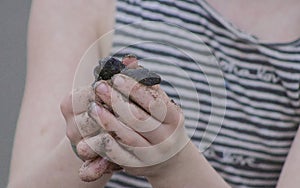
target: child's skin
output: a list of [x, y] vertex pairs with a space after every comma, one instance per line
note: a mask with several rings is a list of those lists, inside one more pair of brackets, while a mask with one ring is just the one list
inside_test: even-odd
[[[84, 188], [103, 187], [112, 174], [103, 175], [98, 181], [90, 183], [83, 183], [78, 177], [78, 170], [83, 162], [73, 153], [69, 140], [73, 143], [79, 143], [83, 139], [74, 124], [74, 113], [72, 109], [71, 95], [61, 102], [64, 96], [71, 91], [75, 70], [81, 57], [90, 44], [113, 28], [115, 3], [111, 0], [72, 1], [68, 0], [47, 0], [43, 1], [33, 1], [29, 25], [28, 42], [28, 66], [25, 91], [16, 134], [12, 161], [10, 178], [8, 187], [24, 188], [41, 187], [45, 188], [62, 187]], [[225, 17], [241, 29], [257, 36], [265, 42], [285, 42], [294, 40], [300, 36], [300, 2], [296, 0], [256, 0], [252, 1], [244, 0], [229, 0], [223, 1], [207, 0], [214, 7]], [[134, 168], [128, 168], [124, 166], [125, 170], [133, 174], [146, 176], [154, 187], [229, 187], [224, 181], [214, 170], [193, 144], [189, 143], [176, 156], [165, 162], [152, 167]], [[284, 167], [277, 188], [283, 188], [287, 187], [291, 188], [300, 186], [300, 178], [297, 177], [300, 170], [300, 139], [300, 133], [298, 132]], [[134, 132], [132, 127], [126, 131], [119, 131], [119, 137], [129, 145], [140, 146], [148, 146], [163, 140], [178, 126], [179, 119], [168, 118], [169, 126], [164, 126], [161, 130], [146, 134], [142, 137]], [[117, 147], [113, 139], [106, 135], [112, 141], [110, 156], [122, 153], [122, 157], [126, 156], [125, 151]], [[135, 98], [150, 96], [145, 87], [140, 87], [135, 94]], [[77, 91], [88, 100], [94, 88], [85, 88]], [[107, 92], [98, 92], [95, 94], [106, 100], [113, 88], [107, 84]], [[110, 42], [99, 47], [105, 57], [110, 50]], [[125, 127], [110, 123], [106, 128], [119, 130]], [[114, 116], [105, 116], [100, 121], [114, 122]], [[125, 77], [124, 86], [133, 84], [129, 78]], [[166, 101], [166, 96], [161, 92], [158, 97]], [[60, 103], [65, 116], [63, 118], [59, 107]], [[104, 110], [96, 115], [100, 116], [108, 112]], [[65, 127], [67, 123], [67, 138], [65, 134]], [[122, 93], [129, 92], [123, 88]], [[87, 107], [81, 110], [87, 111]]]

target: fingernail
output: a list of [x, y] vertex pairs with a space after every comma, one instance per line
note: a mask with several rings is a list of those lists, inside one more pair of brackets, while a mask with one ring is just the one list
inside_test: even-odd
[[113, 83], [118, 86], [119, 86], [123, 85], [125, 81], [123, 77], [120, 75], [117, 76], [113, 79]]
[[98, 82], [94, 82], [92, 85], [92, 86], [95, 91], [97, 87], [100, 83], [100, 81], [96, 81]]
[[105, 83], [101, 82], [96, 86], [96, 91], [99, 93], [105, 93], [109, 90], [108, 89]]
[[100, 113], [101, 113], [101, 107], [99, 106], [94, 102], [91, 104], [91, 110], [92, 108], [91, 112], [92, 114], [97, 115]]

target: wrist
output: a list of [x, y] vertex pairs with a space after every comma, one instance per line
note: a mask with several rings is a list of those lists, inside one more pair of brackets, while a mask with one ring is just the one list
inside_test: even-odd
[[[185, 147], [178, 153], [173, 157], [161, 164], [159, 166], [155, 174], [150, 174], [152, 175], [147, 176], [148, 181], [152, 184], [153, 187], [170, 187], [170, 183], [167, 182], [179, 182], [175, 187], [184, 187], [183, 183], [187, 182], [187, 178], [184, 174], [188, 173], [189, 169], [194, 165], [198, 159], [197, 158], [201, 155], [197, 149], [190, 140]], [[172, 183], [172, 187], [174, 187]]]
[[152, 176], [147, 177], [148, 181], [152, 184], [153, 187], [162, 188], [167, 188], [171, 187], [175, 188], [192, 187], [213, 187], [228, 188], [230, 187], [222, 178], [212, 167], [205, 158], [199, 151], [193, 143], [189, 142], [184, 149], [175, 156], [161, 165], [161, 168], [157, 171], [158, 173]]

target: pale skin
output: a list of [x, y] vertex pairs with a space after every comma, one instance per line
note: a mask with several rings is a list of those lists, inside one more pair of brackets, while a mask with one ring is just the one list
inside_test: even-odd
[[[48, 0], [44, 1], [33, 1], [29, 25], [28, 44], [28, 69], [26, 81], [26, 87], [17, 129], [10, 173], [9, 187], [23, 188], [42, 187], [81, 187], [103, 187], [112, 174], [106, 174], [96, 181], [89, 183], [83, 183], [78, 176], [78, 170], [83, 163], [72, 151], [70, 141], [75, 144], [84, 142], [82, 136], [76, 132], [76, 127], [71, 121], [77, 114], [72, 110], [71, 95], [67, 95], [71, 91], [74, 74], [78, 63], [85, 50], [98, 38], [112, 29], [114, 17], [114, 1], [109, 0], [93, 1], [69, 1]], [[236, 25], [244, 30], [254, 34], [267, 42], [284, 42], [291, 41], [300, 36], [300, 22], [299, 1], [294, 0], [284, 1], [245, 1], [236, 0], [222, 1], [209, 0], [208, 2], [213, 6], [223, 15], [228, 18]], [[135, 168], [123, 167], [128, 173], [145, 176], [153, 186], [161, 188], [166, 187], [230, 187], [210, 165], [194, 145], [189, 142], [176, 156], [164, 162], [151, 167]], [[143, 134], [142, 138], [130, 123], [123, 123], [130, 128], [125, 131], [119, 131], [123, 128], [113, 115], [102, 115], [107, 110], [97, 114], [100, 118], [99, 127], [105, 122], [118, 122], [117, 124], [108, 123], [106, 129], [114, 129], [125, 144], [136, 146], [150, 146], [166, 138], [176, 127], [185, 125], [180, 120], [171, 118], [161, 119], [161, 123], [169, 123], [162, 131], [155, 131], [150, 134]], [[282, 188], [287, 187], [291, 188], [296, 187], [300, 184], [300, 180], [297, 176], [300, 169], [300, 151], [296, 148], [300, 147], [300, 135], [298, 131], [280, 177], [277, 187]], [[95, 92], [98, 96], [109, 104], [109, 95], [112, 90], [116, 89], [107, 84], [107, 92]], [[147, 100], [152, 100], [144, 86], [139, 88], [138, 92], [132, 93], [133, 97], [138, 98], [148, 96]], [[285, 23], [289, 30], [283, 29], [275, 22], [264, 21], [272, 17], [281, 19], [281, 23]], [[105, 45], [100, 47], [104, 57], [110, 49], [110, 41]], [[77, 90], [88, 99], [87, 90], [94, 89], [86, 86], [85, 90]], [[126, 157], [125, 151], [113, 146], [114, 153], [123, 153]], [[180, 110], [174, 112], [175, 106], [169, 106], [169, 110], [181, 116]], [[93, 151], [88, 151], [89, 155], [81, 154], [81, 158], [87, 159], [91, 156]], [[166, 96], [162, 92], [157, 96], [167, 102]], [[125, 84], [133, 84], [132, 80], [125, 77]], [[261, 20], [260, 24], [253, 24], [253, 20], [257, 20]], [[281, 7], [281, 12], [274, 11], [277, 7]], [[122, 94], [128, 91], [118, 88]], [[87, 107], [81, 110], [88, 111]], [[64, 115], [61, 114], [60, 105]], [[113, 153], [108, 154], [111, 158]], [[142, 113], [137, 110], [137, 114]], [[115, 143], [114, 139], [110, 140]]]

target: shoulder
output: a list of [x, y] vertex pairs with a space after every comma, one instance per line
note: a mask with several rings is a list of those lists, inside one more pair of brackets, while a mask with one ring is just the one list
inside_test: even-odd
[[50, 21], [57, 22], [63, 22], [62, 27], [67, 26], [89, 26], [90, 29], [97, 29], [100, 34], [104, 32], [107, 28], [112, 26], [114, 18], [115, 0], [74, 0], [42, 0], [44, 1], [36, 0], [32, 1], [31, 13], [30, 17], [37, 17], [42, 19], [46, 22]]

